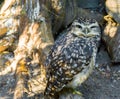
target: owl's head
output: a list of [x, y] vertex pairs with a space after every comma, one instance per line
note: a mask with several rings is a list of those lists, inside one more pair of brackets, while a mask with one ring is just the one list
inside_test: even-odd
[[98, 23], [95, 19], [85, 18], [79, 18], [75, 20], [74, 21], [72, 24], [71, 29], [71, 33], [72, 33], [77, 36], [80, 37], [87, 37], [85, 38], [91, 37], [100, 36], [101, 32], [100, 27]]

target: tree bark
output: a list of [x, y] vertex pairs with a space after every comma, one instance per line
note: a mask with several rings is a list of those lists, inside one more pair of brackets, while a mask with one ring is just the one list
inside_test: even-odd
[[37, 94], [39, 94], [43, 92], [46, 86], [46, 77], [44, 63], [46, 56], [50, 50], [50, 46], [52, 46], [54, 42], [52, 34], [51, 26], [51, 22], [49, 12], [45, 11], [45, 8], [50, 10], [49, 0], [43, 1], [45, 0], [35, 0], [37, 1], [26, 0], [20, 1], [22, 0], [9, 0], [5, 0], [3, 5], [0, 11], [0, 38], [1, 36], [0, 43], [0, 51], [1, 53], [5, 51], [12, 51], [14, 54], [14, 58], [10, 65], [2, 71], [1, 70], [0, 75], [4, 75], [9, 73], [10, 72], [15, 74], [16, 80], [16, 86], [14, 94], [14, 99], [21, 99], [29, 97], [33, 97]]

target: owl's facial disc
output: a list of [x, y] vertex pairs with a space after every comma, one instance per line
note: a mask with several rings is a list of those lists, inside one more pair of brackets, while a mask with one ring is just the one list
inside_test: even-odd
[[99, 35], [100, 35], [100, 30], [99, 26], [97, 22], [91, 23], [88, 24], [87, 22], [87, 24], [83, 23], [74, 22], [73, 25], [71, 32], [72, 33], [79, 37], [93, 37]]

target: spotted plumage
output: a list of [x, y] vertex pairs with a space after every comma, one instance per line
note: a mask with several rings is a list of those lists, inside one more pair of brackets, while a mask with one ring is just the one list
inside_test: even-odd
[[48, 56], [45, 64], [47, 68], [47, 76], [48, 82], [46, 87], [45, 94], [46, 95], [54, 96], [55, 93], [59, 91], [64, 87], [70, 87], [74, 88], [78, 86], [87, 79], [92, 71], [95, 64], [96, 55], [97, 51], [100, 41], [101, 34], [100, 32], [100, 28], [96, 20], [92, 19], [83, 18], [79, 18], [75, 20], [74, 21], [70, 27], [59, 37], [58, 38], [52, 48], [51, 51]]

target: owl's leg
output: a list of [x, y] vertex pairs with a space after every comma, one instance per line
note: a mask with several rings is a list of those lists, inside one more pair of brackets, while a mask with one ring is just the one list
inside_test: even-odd
[[79, 91], [75, 89], [71, 89], [74, 91], [71, 93], [76, 94], [82, 96], [84, 95]]
[[84, 95], [81, 93], [81, 92], [74, 88], [69, 87], [65, 87], [61, 90], [60, 94], [68, 93], [75, 94], [82, 96]]
[[74, 88], [69, 88], [69, 90], [72, 94], [76, 94], [82, 96], [84, 95], [81, 93], [81, 92]]

